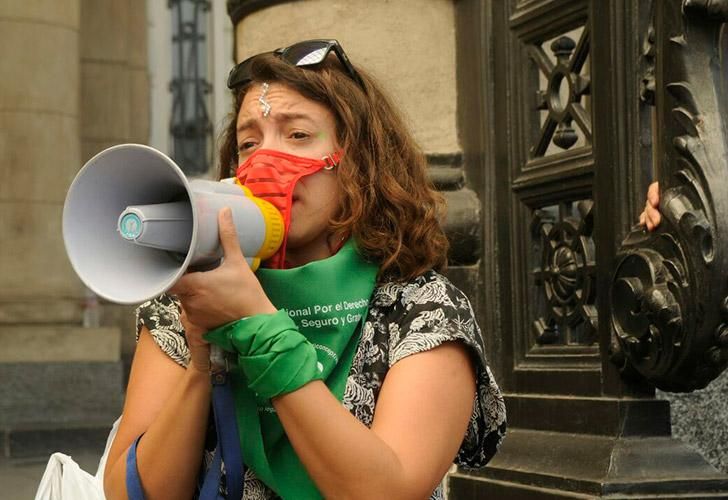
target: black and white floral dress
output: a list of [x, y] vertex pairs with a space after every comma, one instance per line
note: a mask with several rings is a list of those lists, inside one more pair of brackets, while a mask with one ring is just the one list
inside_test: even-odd
[[[476, 367], [477, 392], [468, 428], [454, 463], [465, 468], [480, 468], [492, 458], [504, 436], [506, 428], [505, 405], [500, 391], [486, 362], [480, 330], [467, 297], [445, 277], [433, 270], [405, 283], [392, 282], [377, 286], [370, 300], [368, 315], [362, 329], [362, 335], [348, 379], [342, 403], [355, 417], [366, 425], [371, 427], [379, 392], [387, 372], [394, 364], [410, 355], [426, 351], [450, 341], [461, 341], [470, 351]], [[189, 362], [189, 353], [180, 319], [179, 304], [172, 296], [165, 295], [143, 304], [137, 309], [137, 338], [142, 326], [146, 326], [161, 349], [180, 365], [186, 367]], [[250, 500], [278, 498], [276, 494], [259, 481], [251, 470], [246, 470], [243, 499]], [[211, 418], [203, 467], [208, 468], [215, 446], [216, 435]], [[439, 486], [432, 494], [431, 499], [442, 499], [442, 490]]]

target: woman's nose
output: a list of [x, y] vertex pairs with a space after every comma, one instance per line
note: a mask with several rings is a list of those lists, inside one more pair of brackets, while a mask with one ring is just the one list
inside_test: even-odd
[[274, 135], [263, 137], [259, 146], [260, 149], [270, 149], [278, 151], [285, 151], [285, 144], [277, 134]]

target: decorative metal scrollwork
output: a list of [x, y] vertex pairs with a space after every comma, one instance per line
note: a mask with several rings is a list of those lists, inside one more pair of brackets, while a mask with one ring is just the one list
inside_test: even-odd
[[642, 227], [634, 227], [620, 249], [611, 289], [612, 323], [618, 344], [613, 359], [625, 370], [634, 369], [660, 389], [671, 391], [690, 391], [704, 387], [728, 366], [728, 249], [728, 142], [727, 131], [728, 102], [723, 80], [727, 53], [721, 53], [720, 35], [723, 24], [728, 20], [728, 0], [683, 0], [656, 2], [656, 80], [655, 97], [659, 138], [660, 180], [662, 189], [660, 205], [663, 220], [656, 232], [647, 234]]
[[[547, 311], [545, 317], [538, 318], [533, 324], [536, 334], [536, 341], [540, 344], [591, 344], [595, 339], [597, 315], [594, 303], [595, 295], [595, 273], [594, 244], [592, 239], [593, 225], [593, 201], [582, 201], [576, 204], [580, 217], [563, 217], [561, 221], [545, 220], [540, 210], [535, 213], [532, 225], [536, 237], [541, 237], [542, 264], [533, 271], [536, 286], [541, 287], [547, 303]], [[585, 332], [578, 337], [573, 333], [576, 326], [583, 326]]]
[[531, 151], [533, 157], [544, 156], [551, 142], [563, 149], [569, 149], [578, 141], [578, 135], [571, 122], [576, 121], [587, 141], [591, 142], [592, 131], [591, 118], [581, 101], [583, 96], [590, 94], [591, 82], [589, 75], [581, 73], [588, 56], [590, 39], [588, 26], [584, 28], [577, 44], [569, 36], [561, 36], [552, 42], [550, 48], [556, 58], [556, 65], [539, 45], [529, 45], [529, 54], [548, 81], [546, 89], [539, 92], [537, 109], [549, 111], [540, 131], [538, 141]]

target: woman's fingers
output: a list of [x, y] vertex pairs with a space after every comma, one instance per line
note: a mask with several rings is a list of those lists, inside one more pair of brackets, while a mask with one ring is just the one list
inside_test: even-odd
[[661, 215], [658, 209], [659, 205], [659, 182], [654, 182], [648, 187], [647, 198], [643, 212], [639, 215], [639, 221], [640, 225], [644, 225], [649, 232], [653, 230], [661, 223]]
[[210, 369], [210, 347], [208, 342], [204, 340], [203, 336], [205, 330], [190, 322], [185, 309], [183, 305], [181, 308], [181, 319], [190, 355], [190, 366], [204, 373], [208, 373]]
[[232, 210], [228, 207], [224, 207], [218, 214], [218, 226], [220, 243], [223, 249], [225, 262], [244, 260], [232, 214]]
[[643, 212], [640, 216], [640, 224], [645, 225], [648, 230], [651, 231], [659, 225], [661, 221], [661, 215], [659, 211], [651, 206], [648, 201]]
[[199, 272], [188, 272], [181, 277], [167, 292], [181, 297], [185, 296], [193, 295], [199, 286]]
[[202, 342], [207, 342], [202, 339], [202, 334], [206, 333], [204, 329], [190, 322], [185, 309], [183, 305], [181, 308], [181, 321], [187, 337], [189, 338], [191, 337]]
[[[659, 211], [651, 207], [647, 212], [647, 217], [649, 221], [648, 225], [648, 229], [652, 230], [660, 224], [661, 220], [661, 215]], [[650, 229], [649, 224], [653, 225]]]
[[648, 205], [651, 205], [651, 207], [655, 208], [659, 207], [659, 182], [654, 182], [649, 185], [647, 196]]

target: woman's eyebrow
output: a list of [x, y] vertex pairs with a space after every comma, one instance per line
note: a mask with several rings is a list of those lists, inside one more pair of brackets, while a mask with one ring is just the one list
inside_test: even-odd
[[[278, 122], [288, 122], [296, 120], [304, 120], [313, 124], [315, 123], [309, 114], [293, 112], [283, 112], [275, 113], [275, 112], [263, 119], [272, 119]], [[261, 119], [258, 117], [252, 117], [242, 121], [237, 128], [237, 132], [251, 128], [256, 125]]]
[[276, 121], [287, 122], [297, 120], [305, 120], [313, 123], [313, 120], [309, 114], [297, 112], [282, 112], [276, 113], [273, 117]]
[[239, 123], [236, 129], [238, 133], [244, 130], [246, 130], [253, 127], [253, 125], [257, 122], [257, 118], [248, 118]]

